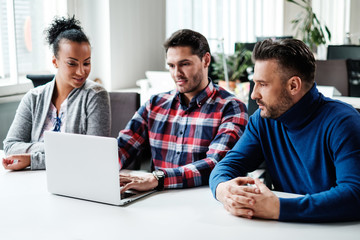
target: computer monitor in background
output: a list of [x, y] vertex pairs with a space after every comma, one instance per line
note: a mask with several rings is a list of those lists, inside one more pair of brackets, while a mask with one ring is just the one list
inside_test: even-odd
[[346, 60], [347, 71], [348, 75], [348, 91], [350, 97], [360, 97], [360, 45], [328, 45], [327, 60]]
[[260, 36], [256, 38], [257, 42], [262, 41], [267, 39], [278, 40], [287, 39], [291, 39], [294, 37], [292, 36]]
[[339, 59], [360, 59], [360, 45], [329, 45], [328, 48], [327, 54], [327, 58], [328, 60]]
[[241, 43], [244, 47], [244, 48], [250, 51], [253, 51], [254, 47], [256, 43], [257, 42], [262, 41], [266, 39], [280, 40], [283, 39], [291, 39], [294, 37], [292, 36], [263, 36], [259, 37], [256, 37], [256, 42], [246, 42], [242, 43], [238, 42], [235, 42], [235, 51], [237, 51]]

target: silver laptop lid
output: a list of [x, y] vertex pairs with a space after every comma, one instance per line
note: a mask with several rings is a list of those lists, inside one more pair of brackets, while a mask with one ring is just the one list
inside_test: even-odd
[[55, 132], [48, 131], [44, 133], [45, 147], [45, 158], [47, 177], [47, 183], [49, 192], [56, 194], [67, 196], [116, 205], [120, 205], [120, 193], [119, 172], [117, 140], [114, 138]]

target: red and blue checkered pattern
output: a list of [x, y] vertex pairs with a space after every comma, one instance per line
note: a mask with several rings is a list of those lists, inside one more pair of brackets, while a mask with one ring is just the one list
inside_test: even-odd
[[187, 107], [181, 99], [181, 94], [175, 90], [152, 96], [150, 100], [137, 111], [125, 129], [120, 132], [118, 139], [120, 167], [140, 154], [138, 152], [150, 147], [154, 167], [164, 171], [166, 176], [164, 184], [166, 188], [185, 188], [208, 184], [209, 175], [214, 166], [225, 156], [226, 152], [232, 148], [243, 133], [248, 119], [245, 105], [224, 89], [210, 82], [206, 88], [191, 100]]

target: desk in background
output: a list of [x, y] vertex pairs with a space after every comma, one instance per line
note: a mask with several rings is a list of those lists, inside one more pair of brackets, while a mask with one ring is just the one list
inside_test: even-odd
[[[226, 212], [222, 205], [214, 199], [208, 187], [179, 190], [168, 190], [151, 195], [124, 207], [120, 207], [53, 195], [47, 191], [45, 171], [30, 171], [8, 172], [1, 167], [0, 174], [0, 239], [63, 239], [124, 239], [130, 237], [134, 239], [214, 239], [218, 240], [227, 239], [302, 239], [337, 239], [359, 239], [360, 233], [360, 222], [330, 223], [317, 224], [289, 223], [265, 220], [251, 220], [233, 216]], [[292, 196], [284, 193], [276, 193], [285, 196]]]
[[360, 112], [360, 97], [354, 97], [338, 96], [334, 96], [333, 99], [339, 100], [351, 105], [355, 108]]

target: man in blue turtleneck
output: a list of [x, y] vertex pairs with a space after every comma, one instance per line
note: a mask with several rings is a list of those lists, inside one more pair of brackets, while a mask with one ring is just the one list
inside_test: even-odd
[[[360, 220], [360, 114], [353, 108], [347, 104], [324, 97], [317, 89], [314, 82], [315, 62], [313, 55], [307, 46], [303, 42], [293, 39], [288, 39], [277, 42], [266, 40], [256, 44], [253, 54], [255, 62], [254, 80], [255, 86], [251, 97], [258, 103], [259, 109], [251, 117], [243, 136], [221, 162], [217, 164], [210, 176], [210, 187], [216, 199], [223, 203], [225, 209], [234, 215], [249, 218], [255, 217], [285, 221], [294, 221], [311, 222]], [[290, 199], [279, 198], [257, 179], [241, 177], [256, 169], [264, 159], [273, 182], [275, 190], [300, 194], [304, 196]]]

